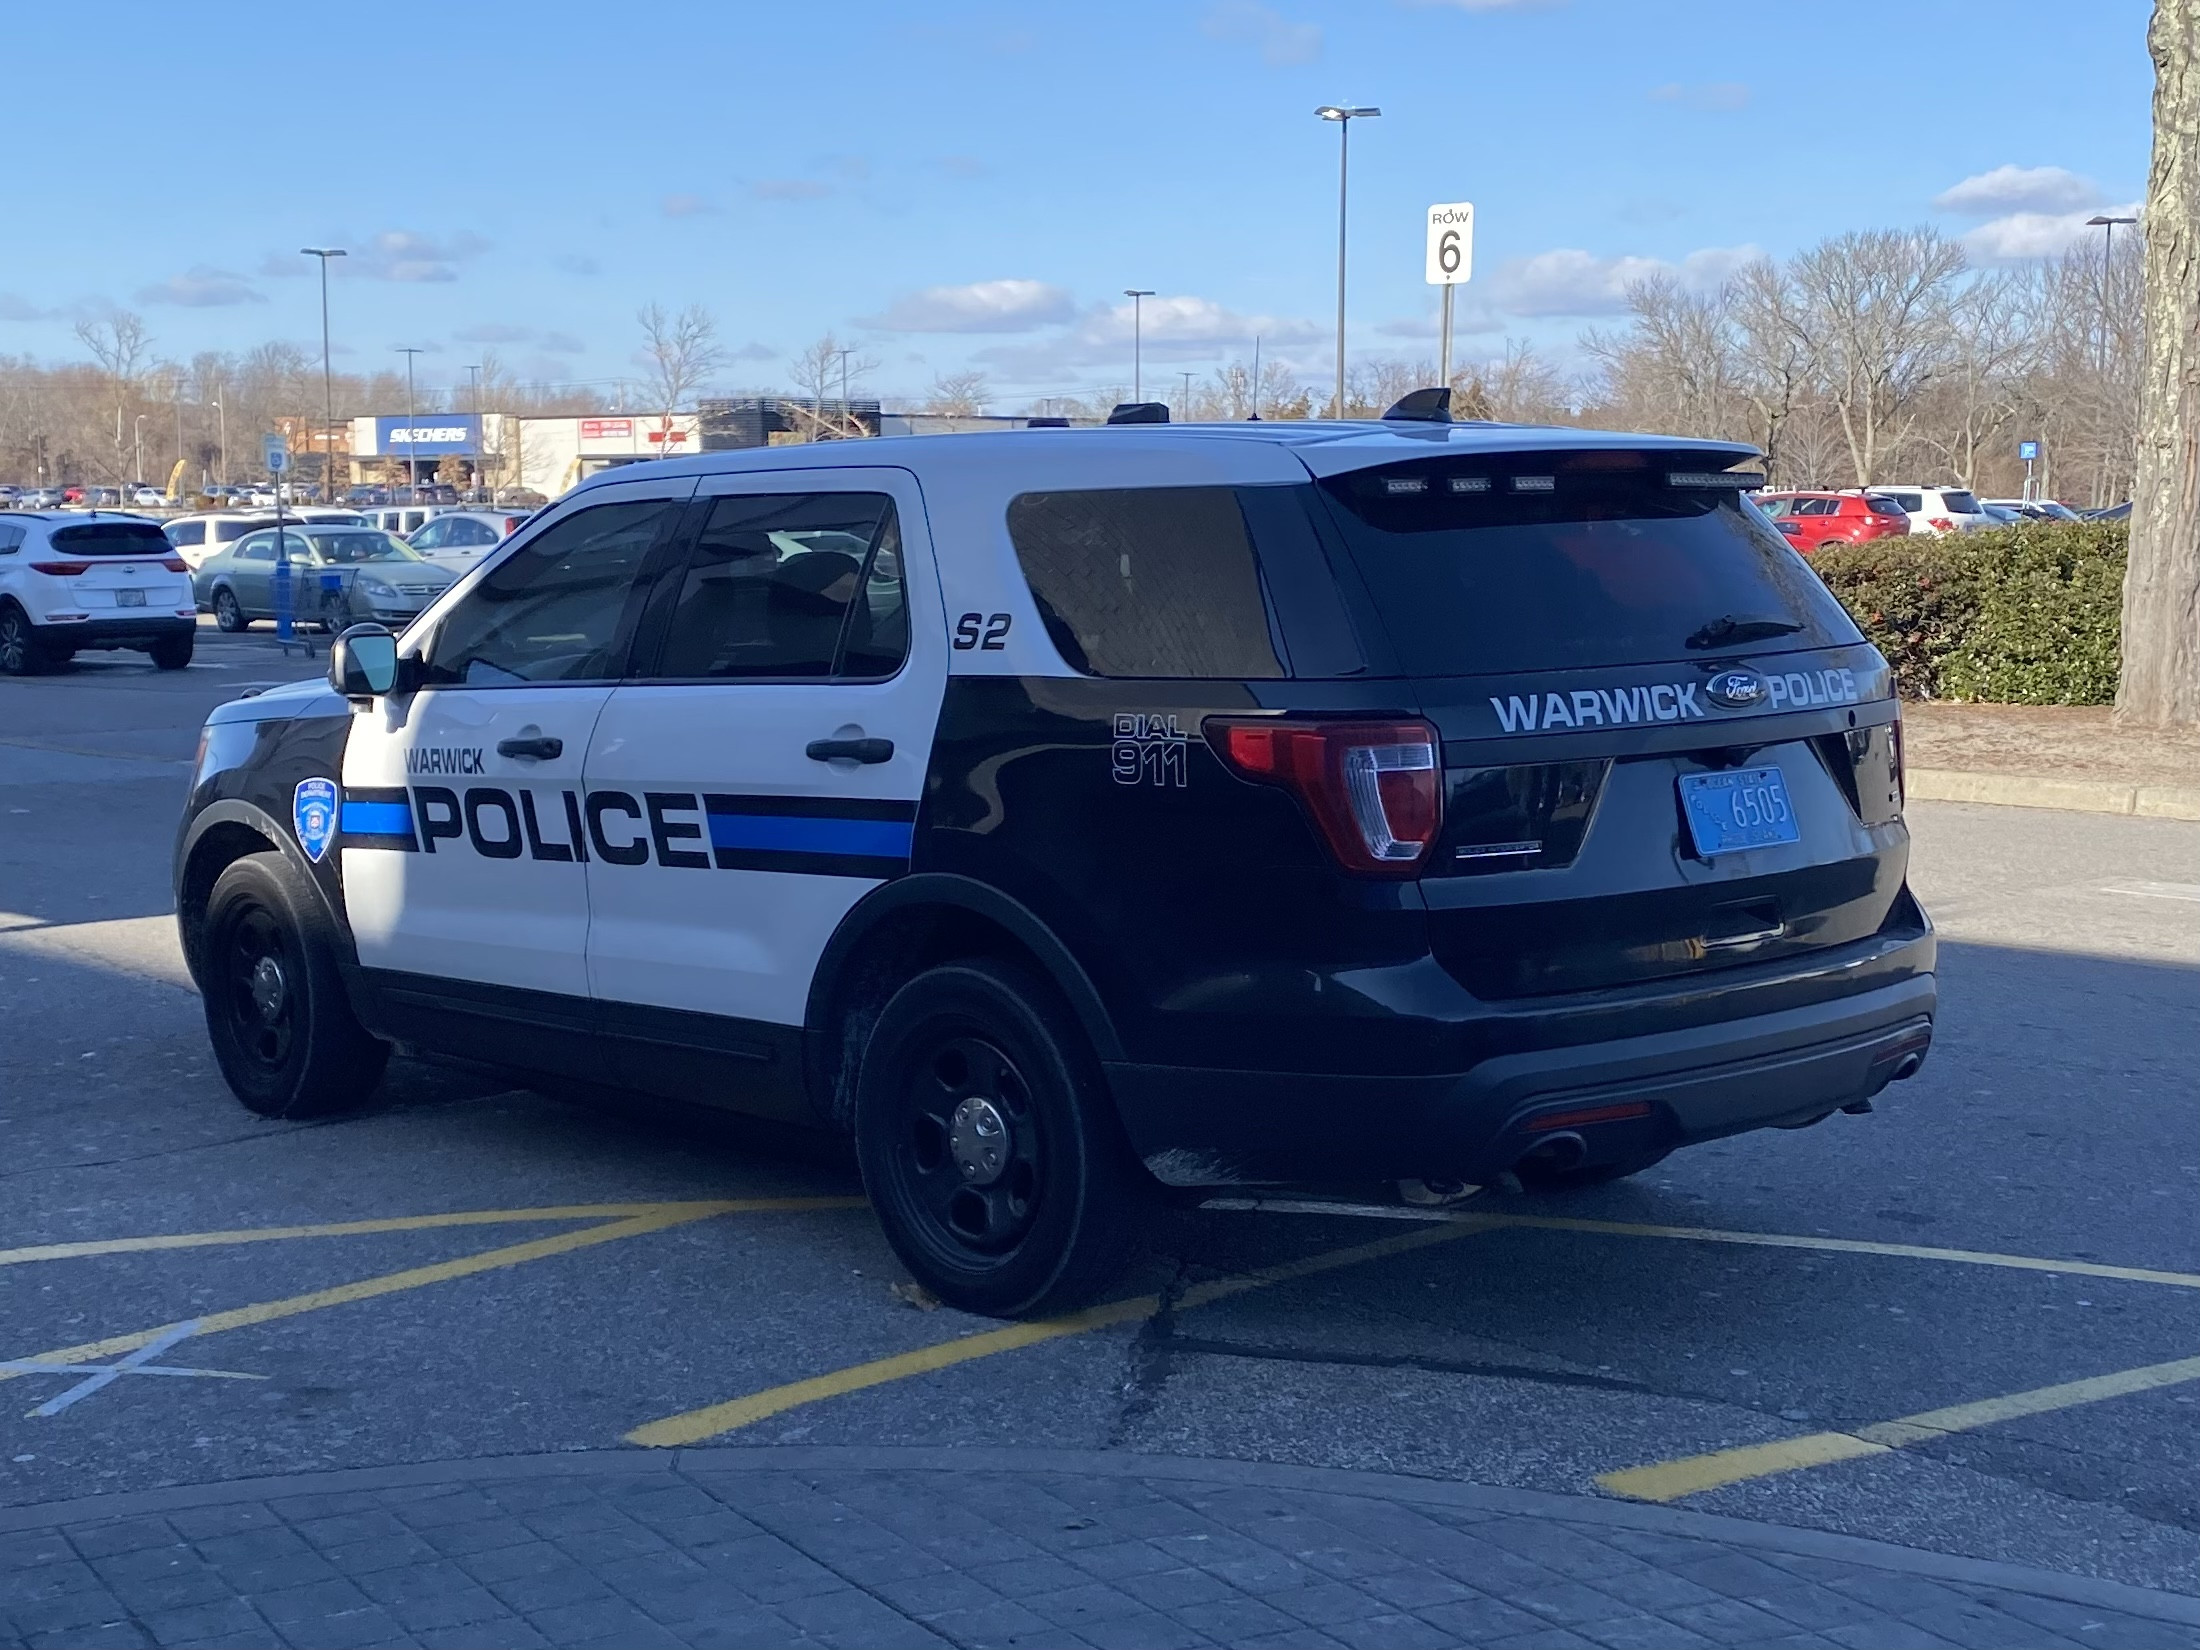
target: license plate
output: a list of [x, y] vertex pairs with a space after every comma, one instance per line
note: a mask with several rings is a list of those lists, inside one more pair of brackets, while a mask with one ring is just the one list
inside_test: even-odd
[[1781, 770], [1775, 766], [1685, 775], [1679, 779], [1680, 792], [1689, 827], [1699, 853], [1706, 857], [1743, 849], [1799, 842], [1799, 825], [1790, 804]]
[[115, 591], [116, 605], [124, 607], [142, 607], [146, 605], [146, 592], [141, 588], [124, 588]]

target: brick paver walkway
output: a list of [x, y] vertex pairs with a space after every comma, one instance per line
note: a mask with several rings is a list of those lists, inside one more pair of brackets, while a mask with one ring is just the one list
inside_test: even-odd
[[137, 1494], [0, 1512], [0, 1641], [29, 1646], [449, 1646], [784, 1647], [1330, 1645], [1540, 1650], [1851, 1647], [2200, 1647], [2200, 1599], [1664, 1509], [1359, 1473], [1050, 1452], [769, 1449], [557, 1457], [390, 1469]]

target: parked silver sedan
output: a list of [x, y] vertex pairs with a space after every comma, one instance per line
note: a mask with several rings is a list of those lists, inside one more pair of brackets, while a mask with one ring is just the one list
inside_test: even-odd
[[[429, 563], [398, 538], [373, 528], [309, 525], [281, 528], [292, 570], [292, 611], [295, 621], [322, 624], [333, 633], [350, 624], [370, 620], [397, 628], [413, 620], [463, 569]], [[247, 535], [204, 561], [193, 575], [197, 607], [213, 613], [222, 631], [243, 631], [257, 619], [276, 617], [277, 531], [271, 528]]]

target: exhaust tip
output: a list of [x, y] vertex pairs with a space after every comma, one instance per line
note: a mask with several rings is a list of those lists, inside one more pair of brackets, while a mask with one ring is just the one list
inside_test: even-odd
[[1904, 1056], [1894, 1069], [1890, 1081], [1904, 1081], [1915, 1075], [1921, 1068], [1924, 1057], [1923, 1052], [1916, 1052]]
[[1589, 1156], [1587, 1141], [1579, 1134], [1568, 1130], [1541, 1136], [1532, 1148], [1516, 1159], [1515, 1166], [1528, 1165], [1535, 1170], [1563, 1172], [1580, 1166]]

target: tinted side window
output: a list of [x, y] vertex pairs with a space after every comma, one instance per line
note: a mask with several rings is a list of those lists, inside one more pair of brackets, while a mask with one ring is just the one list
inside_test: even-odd
[[689, 559], [655, 673], [659, 679], [734, 678], [819, 678], [833, 674], [845, 634], [868, 655], [876, 649], [878, 620], [896, 623], [899, 600], [898, 553], [891, 556], [891, 596], [877, 612], [872, 602], [885, 594], [885, 568], [877, 597], [866, 581], [890, 536], [898, 552], [893, 501], [882, 493], [744, 494], [715, 499]]
[[619, 674], [630, 606], [634, 604], [649, 550], [678, 505], [668, 500], [603, 504], [567, 515], [495, 568], [441, 621], [422, 654], [429, 684], [491, 686], [533, 682], [601, 679]]
[[25, 529], [19, 525], [7, 524], [0, 524], [0, 554], [7, 554], [17, 552], [22, 544], [26, 535]]
[[240, 543], [234, 553], [237, 558], [258, 561], [272, 560], [274, 553], [274, 539], [272, 533], [248, 539]]
[[214, 543], [231, 543], [243, 537], [250, 529], [248, 523], [237, 521], [220, 521], [214, 523], [212, 529]]
[[1064, 661], [1087, 675], [1130, 678], [1272, 678], [1282, 676], [1251, 540], [1234, 490], [1217, 486], [1024, 494], [1010, 502], [1009, 533], [1043, 621]]
[[177, 546], [199, 546], [205, 543], [205, 523], [201, 521], [177, 521], [168, 525], [166, 532], [171, 543]]

